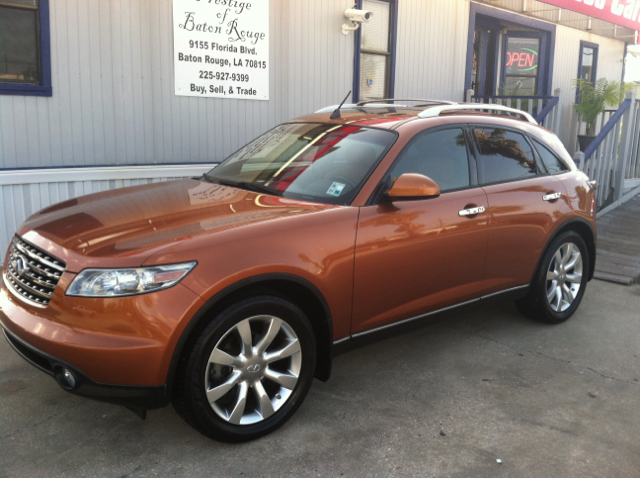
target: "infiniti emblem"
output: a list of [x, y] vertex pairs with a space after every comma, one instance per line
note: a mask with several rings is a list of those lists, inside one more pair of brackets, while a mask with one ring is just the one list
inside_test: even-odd
[[248, 371], [253, 373], [254, 372], [258, 372], [260, 369], [260, 365], [258, 364], [253, 364], [255, 365], [250, 365], [247, 369]]
[[29, 269], [29, 265], [27, 260], [23, 255], [17, 254], [13, 256], [11, 261], [11, 265], [15, 271], [18, 276], [25, 276]]

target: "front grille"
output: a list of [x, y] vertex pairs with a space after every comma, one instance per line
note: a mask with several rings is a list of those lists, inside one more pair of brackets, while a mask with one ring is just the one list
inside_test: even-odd
[[15, 294], [40, 306], [48, 305], [53, 294], [54, 290], [66, 268], [65, 263], [34, 246], [15, 236], [12, 243], [6, 268], [6, 277]]

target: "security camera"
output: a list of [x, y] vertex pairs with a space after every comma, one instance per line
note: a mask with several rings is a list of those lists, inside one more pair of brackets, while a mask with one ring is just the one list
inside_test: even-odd
[[365, 10], [353, 9], [347, 9], [344, 14], [346, 18], [347, 18], [351, 21], [353, 25], [347, 23], [343, 24], [342, 29], [342, 33], [347, 36], [350, 31], [354, 31], [359, 28], [360, 24], [368, 22], [373, 16], [373, 12]]
[[357, 23], [364, 23], [369, 21], [373, 17], [373, 12], [365, 10], [353, 9], [347, 9], [344, 15], [351, 21]]

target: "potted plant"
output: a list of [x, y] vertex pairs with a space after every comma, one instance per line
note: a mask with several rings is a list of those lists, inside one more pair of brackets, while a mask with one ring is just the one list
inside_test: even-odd
[[581, 151], [585, 151], [596, 137], [596, 124], [598, 116], [608, 108], [617, 108], [623, 100], [626, 93], [631, 90], [631, 85], [614, 81], [607, 80], [606, 78], [600, 78], [594, 84], [583, 79], [577, 79], [573, 81], [579, 93], [579, 103], [574, 104], [574, 108], [581, 114], [586, 124], [586, 135], [578, 135], [578, 140]]

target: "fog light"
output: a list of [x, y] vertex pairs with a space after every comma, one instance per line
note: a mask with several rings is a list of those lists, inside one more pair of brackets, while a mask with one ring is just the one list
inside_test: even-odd
[[64, 368], [64, 379], [70, 388], [76, 387], [75, 386], [76, 381], [74, 375], [68, 369]]
[[71, 370], [65, 367], [62, 367], [62, 371], [58, 370], [58, 372], [56, 375], [56, 379], [60, 385], [63, 389], [71, 390], [75, 388], [77, 383], [77, 380]]

